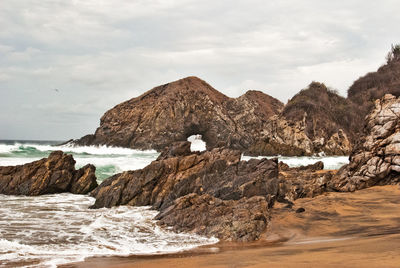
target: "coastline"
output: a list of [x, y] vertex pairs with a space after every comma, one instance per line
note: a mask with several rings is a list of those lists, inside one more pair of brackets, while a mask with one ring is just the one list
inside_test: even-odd
[[176, 254], [144, 256], [116, 257], [103, 257], [89, 258], [82, 262], [61, 265], [58, 267], [112, 267], [117, 268], [142, 267], [237, 267], [303, 267], [397, 267], [400, 262], [400, 222], [399, 218], [400, 212], [400, 188], [397, 184], [393, 186], [377, 186], [351, 193], [328, 193], [317, 197], [300, 199], [296, 200], [294, 208], [304, 207], [306, 211], [302, 213], [296, 213], [282, 206], [274, 208], [272, 221], [263, 238], [256, 242], [248, 243], [220, 243]]

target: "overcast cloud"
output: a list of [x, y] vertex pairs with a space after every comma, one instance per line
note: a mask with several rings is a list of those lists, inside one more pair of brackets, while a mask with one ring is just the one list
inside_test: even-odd
[[337, 90], [344, 96], [351, 83], [360, 76], [377, 69], [384, 61], [391, 44], [400, 42], [400, 6], [397, 0], [368, 1], [364, 0], [331, 1], [311, 0], [298, 1], [294, 0], [273, 1], [255, 0], [240, 1], [150, 0], [1, 0], [0, 7], [0, 139], [63, 139], [76, 138], [94, 132], [103, 113], [120, 102], [139, 95], [155, 86], [192, 75], [200, 77], [228, 96], [236, 97], [251, 89], [260, 90], [285, 102], [312, 81], [320, 81]]

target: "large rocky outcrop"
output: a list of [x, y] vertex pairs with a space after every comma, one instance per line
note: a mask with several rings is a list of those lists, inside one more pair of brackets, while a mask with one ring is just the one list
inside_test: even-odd
[[[83, 144], [103, 144], [141, 149], [153, 149], [160, 150], [176, 141], [184, 141], [193, 134], [201, 134], [206, 143], [208, 148], [213, 148], [223, 145], [235, 149], [243, 149], [253, 142], [253, 135], [259, 130], [261, 125], [271, 115], [277, 114], [283, 105], [281, 102], [260, 92], [250, 92], [237, 99], [232, 99], [217, 91], [204, 81], [194, 77], [190, 77], [154, 88], [140, 96], [120, 104], [105, 113], [101, 119], [100, 126], [93, 136], [87, 136], [76, 142]], [[269, 109], [264, 109], [265, 104]], [[243, 123], [238, 124], [242, 119]]]
[[[255, 240], [267, 226], [268, 209], [273, 203], [278, 193], [278, 169], [277, 160], [255, 159], [248, 161], [240, 161], [241, 152], [222, 148], [217, 148], [210, 151], [192, 153], [184, 143], [178, 143], [171, 146], [177, 150], [166, 149], [167, 152], [175, 151], [173, 157], [161, 157], [143, 169], [124, 172], [113, 176], [106, 180], [91, 193], [97, 200], [92, 208], [108, 207], [127, 204], [137, 206], [150, 205], [161, 212], [158, 217], [163, 224], [171, 225], [175, 230], [184, 231], [192, 231], [229, 240]], [[246, 210], [252, 208], [251, 212]], [[243, 227], [238, 228], [242, 223]]]
[[8, 166], [0, 167], [0, 194], [19, 195], [29, 195], [34, 196], [39, 195], [65, 192], [69, 192], [77, 194], [85, 194], [94, 189], [97, 185], [95, 174], [95, 167], [92, 165], [87, 165], [78, 170], [75, 170], [75, 161], [72, 156], [59, 151], [50, 153], [49, 157], [23, 165], [13, 166]]
[[400, 182], [400, 98], [387, 94], [381, 99], [375, 101], [375, 107], [372, 111], [366, 118], [366, 123], [363, 136], [350, 157], [350, 163], [340, 169], [338, 173], [328, 185], [333, 189], [339, 191], [353, 191], [377, 185], [396, 184]]
[[[240, 150], [252, 155], [309, 155], [323, 151], [329, 154], [347, 154], [350, 150], [347, 129], [341, 130], [340, 122], [346, 122], [340, 117], [348, 115], [335, 113], [335, 119], [323, 117], [323, 111], [319, 111], [304, 118], [304, 110], [300, 110], [300, 118], [293, 118], [289, 116], [295, 113], [293, 109], [283, 115], [280, 114], [284, 105], [279, 101], [259, 91], [249, 91], [245, 94], [237, 98], [230, 98], [217, 91], [205, 82], [195, 77], [189, 77], [153, 89], [138, 97], [120, 104], [105, 113], [101, 119], [100, 126], [93, 135], [88, 135], [74, 142], [82, 145], [102, 144], [140, 149], [152, 149], [161, 150], [173, 142], [186, 140], [188, 136], [195, 134], [201, 134], [209, 149], [224, 146], [228, 148]], [[315, 125], [311, 133], [309, 122], [318, 120], [331, 128], [327, 131], [319, 131]]]

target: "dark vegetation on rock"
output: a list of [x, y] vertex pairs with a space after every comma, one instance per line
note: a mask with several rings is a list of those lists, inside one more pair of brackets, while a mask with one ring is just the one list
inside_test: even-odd
[[395, 96], [400, 96], [400, 45], [392, 45], [392, 48], [387, 57], [387, 62], [375, 72], [371, 72], [360, 78], [355, 81], [348, 91], [348, 99], [359, 106], [360, 115], [363, 119], [374, 107], [374, 101], [381, 98], [386, 94], [391, 94]]
[[[282, 114], [285, 119], [292, 122], [304, 121], [306, 135], [312, 140], [325, 139], [332, 136], [342, 130], [353, 143], [356, 139], [354, 129], [358, 128], [363, 119], [357, 112], [357, 105], [349, 100], [340, 96], [335, 92], [327, 88], [324, 84], [316, 82], [312, 82], [309, 87], [301, 91], [288, 101], [283, 110]], [[340, 152], [326, 152], [326, 148], [324, 148], [326, 153], [331, 154], [343, 154]], [[325, 145], [322, 141], [320, 145]]]
[[0, 167], [0, 194], [17, 195], [27, 195], [34, 196], [38, 195], [59, 193], [66, 192], [70, 192], [76, 194], [86, 194], [94, 189], [97, 185], [95, 174], [95, 167], [89, 164], [78, 170], [75, 169], [75, 161], [72, 156], [59, 151], [54, 151], [46, 158], [23, 165], [13, 166], [8, 166]]

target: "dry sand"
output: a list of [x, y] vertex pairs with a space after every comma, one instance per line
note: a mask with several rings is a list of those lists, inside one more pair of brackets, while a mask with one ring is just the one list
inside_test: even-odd
[[[267, 232], [261, 240], [253, 243], [222, 243], [179, 254], [159, 256], [134, 256], [123, 258], [109, 257], [88, 259], [84, 262], [62, 266], [63, 267], [116, 267], [120, 268], [137, 267], [172, 267], [176, 268], [199, 267], [333, 267], [400, 267], [400, 186], [384, 186], [371, 188], [351, 193], [330, 193], [313, 198], [306, 198], [297, 200], [292, 210], [278, 205], [273, 210], [272, 220]], [[305, 208], [305, 212], [295, 214], [294, 210], [301, 207]]]

